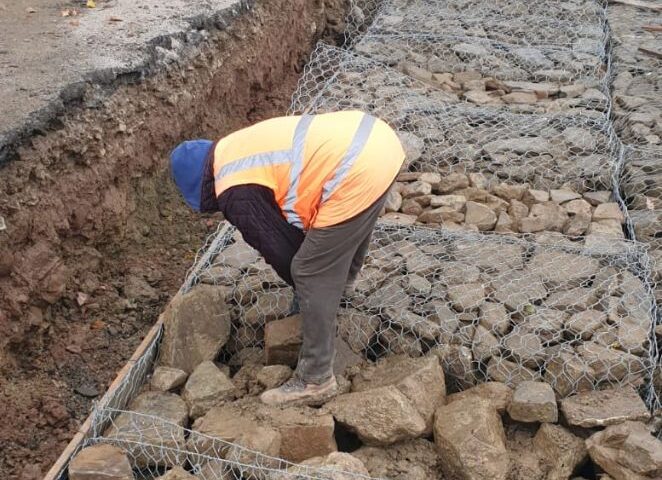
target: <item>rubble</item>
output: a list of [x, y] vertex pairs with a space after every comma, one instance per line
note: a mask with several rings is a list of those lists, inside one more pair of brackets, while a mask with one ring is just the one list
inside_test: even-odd
[[352, 455], [362, 461], [368, 471], [370, 476], [376, 478], [394, 478], [405, 480], [427, 480], [433, 478], [443, 478], [442, 465], [433, 442], [423, 439], [416, 439], [409, 442], [397, 444], [381, 448], [364, 446], [353, 452]]
[[174, 368], [160, 366], [155, 369], [150, 383], [152, 389], [166, 392], [177, 389], [185, 383], [188, 376], [186, 372], [182, 370]]
[[587, 452], [584, 441], [571, 433], [562, 426], [549, 423], [543, 423], [538, 430], [533, 440], [533, 445], [538, 456], [547, 469], [545, 478], [548, 480], [565, 480], [571, 477], [572, 473], [586, 460]]
[[511, 401], [513, 393], [513, 389], [503, 383], [497, 382], [486, 382], [464, 391], [448, 395], [447, 399], [447, 404], [472, 396], [477, 396], [486, 400], [497, 410], [499, 414], [503, 415]]

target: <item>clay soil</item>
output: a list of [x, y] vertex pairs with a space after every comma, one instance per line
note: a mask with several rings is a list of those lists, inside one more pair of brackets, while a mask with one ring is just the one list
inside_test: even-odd
[[186, 61], [170, 66], [140, 83], [116, 82], [110, 86], [88, 85], [84, 98], [56, 120], [53, 127], [20, 147], [18, 158], [0, 170], [0, 213], [7, 221], [7, 230], [0, 232], [0, 456], [0, 479], [40, 479], [89, 413], [92, 401], [100, 396], [158, 316], [167, 300], [176, 292], [203, 241], [216, 227], [219, 217], [192, 214], [178, 198], [167, 172], [167, 152], [181, 139], [198, 137], [216, 138], [255, 121], [284, 113], [309, 51], [319, 37], [331, 38], [341, 29], [342, 1], [279, 0], [259, 2], [223, 32], [209, 26], [210, 40]]

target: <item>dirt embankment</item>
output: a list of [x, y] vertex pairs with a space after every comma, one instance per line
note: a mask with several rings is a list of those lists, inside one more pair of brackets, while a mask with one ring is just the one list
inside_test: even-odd
[[108, 95], [109, 86], [87, 85], [84, 97], [58, 120], [55, 128], [33, 138], [18, 149], [18, 158], [0, 170], [0, 212], [8, 227], [0, 233], [0, 417], [12, 420], [0, 427], [0, 477], [5, 478], [40, 478], [87, 414], [91, 399], [98, 397], [181, 282], [202, 240], [215, 227], [217, 218], [191, 214], [181, 203], [168, 178], [167, 153], [178, 141], [191, 137], [216, 138], [260, 119], [284, 113], [308, 52], [319, 37], [335, 37], [342, 29], [345, 0], [280, 0], [250, 2], [245, 13], [223, 32], [208, 24], [198, 33], [210, 36], [188, 61], [175, 62], [143, 82], [127, 84], [117, 80]]

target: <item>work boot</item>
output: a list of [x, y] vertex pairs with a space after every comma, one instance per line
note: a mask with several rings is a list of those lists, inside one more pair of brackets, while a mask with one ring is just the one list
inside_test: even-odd
[[306, 383], [295, 374], [293, 377], [280, 387], [265, 391], [260, 397], [262, 402], [270, 406], [289, 405], [297, 405], [318, 406], [323, 404], [336, 395], [338, 390], [338, 386], [334, 375], [333, 377], [321, 384]]

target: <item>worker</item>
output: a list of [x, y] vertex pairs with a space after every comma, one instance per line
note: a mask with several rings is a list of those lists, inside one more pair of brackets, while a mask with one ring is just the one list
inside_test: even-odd
[[402, 166], [405, 155], [396, 133], [383, 121], [359, 111], [341, 111], [332, 113], [273, 118], [235, 132], [214, 143], [208, 140], [194, 140], [181, 143], [170, 153], [173, 178], [188, 205], [198, 212], [219, 212], [241, 232], [245, 241], [259, 252], [283, 280], [294, 288], [301, 312], [303, 340], [295, 373], [284, 385], [262, 393], [261, 400], [268, 405], [300, 404], [319, 405], [337, 394], [337, 384], [332, 368], [335, 354], [336, 316], [344, 291], [352, 286], [363, 264], [373, 229], [390, 188]]

